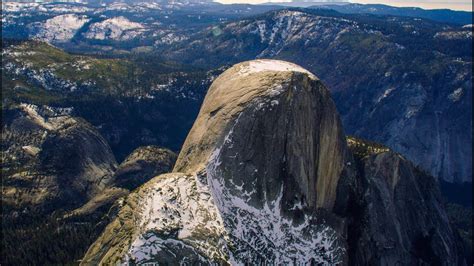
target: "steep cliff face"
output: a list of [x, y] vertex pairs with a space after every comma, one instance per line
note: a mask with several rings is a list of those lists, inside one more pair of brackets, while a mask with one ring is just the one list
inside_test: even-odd
[[351, 262], [358, 265], [378, 264], [383, 265], [418, 265], [422, 264], [437, 265], [461, 265], [465, 262], [459, 256], [462, 249], [461, 241], [452, 228], [447, 217], [436, 180], [432, 177], [421, 171], [403, 157], [383, 146], [354, 138], [348, 138], [349, 149], [353, 152], [358, 171], [364, 177], [360, 179], [356, 211], [356, 218], [349, 227], [351, 234], [349, 238]]
[[5, 118], [3, 129], [2, 140], [4, 159], [1, 166], [4, 171], [3, 204], [14, 208], [35, 207], [53, 210], [57, 207], [65, 208], [77, 205], [92, 197], [109, 185], [117, 164], [109, 146], [93, 126], [81, 119], [69, 116], [67, 109], [44, 107], [33, 105], [22, 104], [17, 107], [5, 111]]
[[[278, 263], [366, 264], [437, 262], [429, 260], [435, 256], [447, 263], [460, 263], [454, 237], [440, 201], [435, 182], [428, 176], [419, 179], [414, 167], [398, 155], [383, 147], [368, 148], [352, 143], [349, 151], [337, 111], [328, 91], [315, 75], [298, 66], [287, 62], [272, 60], [256, 60], [235, 65], [217, 78], [209, 90], [197, 119], [184, 145], [172, 174], [162, 175], [154, 178], [129, 196], [118, 216], [90, 248], [82, 261], [83, 265], [94, 264], [139, 263], [155, 262], [164, 263], [206, 263], [239, 264]], [[388, 233], [381, 229], [384, 224], [389, 224]]]
[[[209, 90], [197, 119], [184, 144], [174, 171], [191, 172], [198, 172], [204, 167], [211, 168], [225, 157], [225, 165], [212, 170], [223, 171], [220, 175], [226, 177], [224, 181], [246, 186], [241, 193], [255, 191], [251, 197], [262, 206], [264, 202], [276, 200], [281, 186], [298, 190], [302, 194], [294, 195], [300, 203], [314, 209], [321, 207], [331, 209], [335, 200], [335, 189], [344, 164], [346, 152], [344, 136], [336, 108], [327, 90], [314, 75], [300, 67], [283, 61], [257, 60], [237, 65], [223, 73], [213, 84]], [[296, 204], [293, 199], [285, 199], [285, 204]]]

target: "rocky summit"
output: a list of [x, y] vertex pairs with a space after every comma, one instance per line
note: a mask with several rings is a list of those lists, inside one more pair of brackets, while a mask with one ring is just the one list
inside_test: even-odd
[[82, 261], [82, 265], [94, 265], [159, 263], [168, 264], [291, 264], [350, 264], [367, 265], [444, 263], [448, 265], [464, 264], [457, 243], [457, 237], [446, 216], [435, 179], [418, 170], [412, 163], [387, 148], [352, 138], [346, 139], [337, 110], [329, 92], [317, 77], [303, 68], [288, 62], [273, 60], [255, 60], [238, 64], [227, 70], [214, 81], [207, 94], [198, 116], [184, 144], [172, 173], [157, 176], [130, 194], [125, 201], [118, 215], [90, 248]]

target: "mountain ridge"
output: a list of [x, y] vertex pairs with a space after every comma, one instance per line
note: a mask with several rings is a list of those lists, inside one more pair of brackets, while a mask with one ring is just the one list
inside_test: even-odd
[[[5, 181], [2, 214], [3, 226], [2, 263], [8, 265], [39, 264], [76, 264], [95, 239], [87, 258], [95, 262], [121, 259], [131, 263], [156, 259], [171, 264], [176, 253], [188, 263], [195, 261], [231, 262], [255, 258], [247, 263], [310, 258], [314, 261], [364, 265], [378, 261], [388, 264], [470, 264], [472, 260], [472, 161], [471, 137], [472, 110], [472, 25], [452, 24], [415, 17], [367, 14], [387, 7], [360, 6], [348, 13], [325, 9], [282, 8], [275, 6], [235, 5], [173, 1], [169, 3], [115, 3], [100, 6], [68, 3], [2, 3], [2, 82], [2, 147], [2, 172]], [[225, 69], [234, 72], [219, 82], [213, 82]], [[299, 245], [318, 246], [318, 250], [294, 247]], [[208, 91], [210, 84], [220, 84], [218, 90]], [[242, 65], [232, 68], [233, 63], [255, 59]], [[273, 90], [261, 92], [268, 82]], [[185, 141], [175, 167], [176, 154]], [[209, 99], [198, 112], [207, 92]], [[109, 230], [99, 233], [111, 222]]]
[[[472, 107], [469, 101], [471, 93], [472, 60], [467, 57], [461, 58], [445, 49], [452, 44], [461, 42], [456, 51], [468, 56], [472, 51], [469, 38], [461, 40], [440, 38], [432, 24], [425, 21], [418, 25], [407, 25], [405, 21], [393, 22], [370, 22], [360, 18], [355, 20], [342, 17], [336, 18], [315, 12], [293, 9], [273, 11], [261, 16], [228, 23], [208, 29], [182, 45], [166, 51], [168, 58], [194, 64], [210, 64], [233, 63], [241, 59], [270, 58], [286, 60], [302, 65], [315, 72], [330, 86], [343, 118], [343, 122], [348, 133], [383, 143], [403, 154], [434, 175], [450, 182], [462, 182], [472, 179], [470, 159], [472, 152], [466, 145], [457, 145], [457, 141], [472, 143], [472, 138], [463, 127], [471, 121]], [[449, 138], [453, 133], [457, 136], [456, 140]], [[422, 127], [424, 134], [419, 133]]]
[[[472, 163], [469, 158], [472, 153], [468, 146], [461, 143], [472, 143], [472, 138], [465, 129], [472, 117], [472, 105], [469, 100], [471, 95], [472, 75], [472, 49], [468, 29], [422, 20], [399, 18], [352, 16], [321, 10], [288, 9], [275, 11], [260, 15], [208, 27], [170, 45], [159, 46], [165, 61], [178, 60], [183, 65], [189, 64], [206, 69], [208, 64], [221, 68], [207, 73], [220, 73], [225, 66], [241, 60], [259, 57], [282, 59], [302, 65], [317, 73], [332, 90], [346, 129], [347, 133], [380, 142], [405, 155], [433, 175], [452, 183], [471, 182]], [[189, 128], [212, 77], [185, 76], [178, 68], [172, 79], [156, 82], [130, 82], [139, 79], [150, 80], [142, 68], [135, 66], [144, 62], [152, 69], [156, 67], [141, 59], [122, 60], [115, 59], [97, 69], [102, 72], [107, 65], [128, 76], [126, 82], [116, 77], [111, 77], [111, 81], [104, 84], [99, 79], [96, 86], [100, 90], [109, 87], [120, 90], [117, 95], [123, 95], [126, 87], [135, 87], [134, 91], [128, 93], [131, 98], [142, 97], [142, 105], [148, 104], [160, 113], [165, 112], [153, 103], [163, 98], [152, 93], [166, 85], [175, 98], [190, 98], [172, 100], [176, 106], [184, 102], [194, 107], [192, 114], [184, 114], [181, 121]], [[138, 134], [151, 141], [153, 137], [146, 132], [156, 132], [160, 138], [147, 143], [137, 139], [132, 141], [147, 144], [166, 145], [176, 151], [184, 140], [186, 129], [181, 131], [179, 140], [169, 133], [153, 127], [148, 120], [137, 127], [141, 130]], [[135, 146], [123, 142], [123, 129], [109, 123], [101, 130], [116, 151], [120, 145], [127, 145], [126, 150], [119, 157], [126, 156]], [[91, 115], [89, 110], [82, 110], [84, 116], [96, 125], [103, 123], [98, 114]], [[113, 97], [100, 106], [110, 106], [116, 113], [119, 105]], [[32, 78], [37, 77], [19, 66], [10, 69]], [[55, 71], [43, 69], [43, 74], [48, 82]], [[135, 112], [143, 112], [142, 108], [126, 103]], [[127, 111], [117, 121], [132, 119]], [[53, 85], [64, 80], [51, 79]], [[152, 53], [145, 53], [140, 57], [150, 57]], [[178, 129], [183, 123], [178, 124], [171, 121]], [[66, 82], [71, 87], [74, 83]], [[32, 56], [21, 56], [27, 59]]]

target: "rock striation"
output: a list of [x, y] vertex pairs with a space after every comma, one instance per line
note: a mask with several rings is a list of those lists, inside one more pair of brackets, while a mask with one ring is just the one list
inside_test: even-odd
[[[197, 172], [204, 168], [209, 168], [221, 158], [235, 158], [227, 163], [225, 167], [218, 167], [224, 171], [223, 176], [234, 175], [233, 179], [225, 181], [248, 186], [243, 191], [256, 190], [254, 198], [262, 203], [276, 199], [282, 184], [286, 188], [292, 187], [301, 192], [298, 200], [312, 209], [323, 207], [331, 209], [335, 200], [335, 189], [344, 164], [346, 153], [344, 134], [336, 108], [330, 97], [329, 92], [315, 76], [301, 67], [282, 61], [258, 60], [243, 63], [232, 68], [216, 79], [210, 88], [197, 119], [184, 144], [174, 171], [189, 172]], [[260, 181], [252, 187], [257, 176]], [[293, 204], [288, 202], [285, 195], [285, 204]], [[238, 177], [232, 173], [239, 173]]]
[[83, 265], [93, 265], [158, 263], [169, 264], [276, 264], [390, 264], [399, 262], [412, 264], [441, 262], [449, 264], [462, 264], [456, 244], [456, 239], [444, 212], [437, 185], [433, 178], [420, 172], [408, 161], [384, 147], [373, 146], [351, 138], [348, 146], [338, 113], [328, 91], [318, 78], [303, 68], [288, 62], [273, 60], [255, 60], [237, 64], [220, 75], [210, 88], [195, 123], [188, 136], [178, 157], [173, 173], [157, 176], [129, 195], [117, 217], [90, 248], [82, 261]]

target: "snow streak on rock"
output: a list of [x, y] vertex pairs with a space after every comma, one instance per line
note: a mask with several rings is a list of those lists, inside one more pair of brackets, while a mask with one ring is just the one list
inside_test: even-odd
[[[232, 144], [232, 128], [225, 138], [222, 146], [214, 151], [205, 171], [194, 175], [187, 175], [180, 173], [169, 174], [159, 177], [151, 186], [147, 187], [139, 201], [144, 203], [140, 211], [140, 219], [137, 224], [139, 234], [135, 236], [127, 253], [123, 258], [124, 263], [148, 263], [167, 256], [178, 258], [185, 254], [179, 261], [185, 263], [196, 260], [205, 263], [224, 261], [234, 265], [261, 263], [307, 264], [312, 262], [327, 264], [341, 263], [345, 251], [334, 229], [320, 221], [316, 222], [314, 215], [305, 214], [303, 221], [298, 223], [282, 214], [281, 202], [283, 191], [283, 186], [276, 200], [266, 203], [263, 208], [257, 208], [250, 203], [250, 196], [256, 191], [246, 192], [242, 188], [231, 182], [233, 187], [227, 187], [220, 170], [221, 162], [221, 150]], [[235, 190], [243, 192], [237, 196], [231, 192]]]
[[[327, 264], [337, 264], [342, 262], [342, 257], [345, 250], [338, 242], [337, 235], [334, 229], [321, 223], [317, 225], [313, 221], [314, 217], [305, 214], [304, 222], [298, 224], [283, 215], [280, 203], [283, 195], [283, 186], [280, 190], [278, 198], [272, 202], [266, 202], [263, 208], [254, 207], [250, 202], [250, 196], [257, 191], [243, 191], [243, 187], [233, 184], [235, 188], [228, 188], [219, 169], [221, 165], [221, 151], [227, 146], [232, 146], [232, 129], [227, 135], [221, 148], [216, 149], [212, 155], [207, 167], [207, 176], [209, 185], [218, 208], [224, 220], [224, 226], [233, 242], [233, 246], [238, 247], [231, 255], [232, 264], [261, 263], [281, 263], [291, 265], [296, 264], [305, 264], [313, 262]], [[235, 195], [230, 191], [241, 191], [240, 195]], [[237, 118], [234, 127], [239, 122]]]

